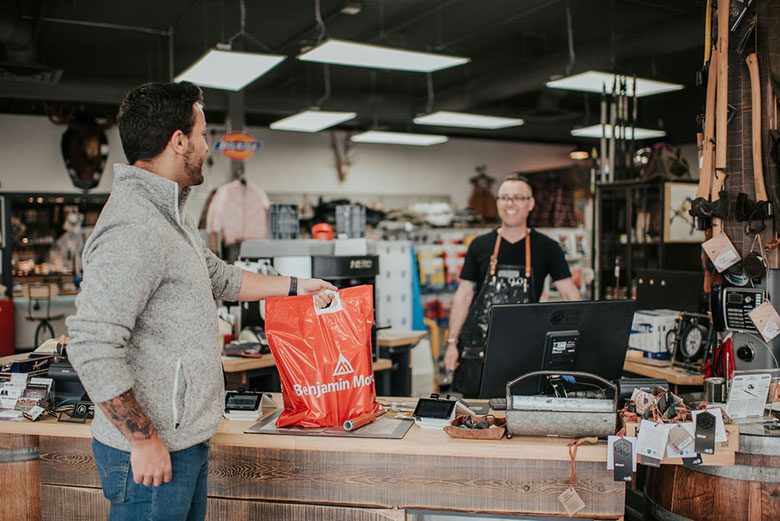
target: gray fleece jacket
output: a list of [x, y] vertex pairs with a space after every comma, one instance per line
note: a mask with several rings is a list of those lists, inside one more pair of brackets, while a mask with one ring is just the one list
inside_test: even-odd
[[[185, 188], [180, 198], [178, 184], [147, 171], [127, 165], [115, 165], [115, 179], [111, 193], [92, 234], [86, 242], [83, 257], [84, 275], [80, 293], [76, 300], [77, 313], [66, 321], [70, 336], [69, 357], [94, 403], [106, 402], [132, 388], [138, 401], [171, 451], [184, 449], [209, 439], [216, 430], [223, 410], [224, 391], [215, 299], [236, 300], [242, 280], [242, 270], [225, 263], [208, 250], [185, 211], [189, 190]], [[129, 452], [130, 444], [97, 407], [91, 431], [98, 441], [115, 448]]]

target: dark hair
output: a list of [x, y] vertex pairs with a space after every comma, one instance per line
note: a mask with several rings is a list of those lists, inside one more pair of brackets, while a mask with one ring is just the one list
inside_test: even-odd
[[533, 194], [533, 187], [527, 177], [518, 172], [513, 172], [504, 178], [501, 184], [509, 181], [522, 182], [526, 184], [531, 190], [531, 194]]
[[180, 130], [187, 135], [191, 133], [195, 120], [192, 104], [203, 101], [203, 93], [198, 86], [189, 82], [184, 81], [177, 83], [146, 83], [135, 88], [126, 95], [120, 107], [117, 120], [123, 149], [128, 162], [132, 164], [139, 160], [149, 160], [160, 154], [175, 131]]

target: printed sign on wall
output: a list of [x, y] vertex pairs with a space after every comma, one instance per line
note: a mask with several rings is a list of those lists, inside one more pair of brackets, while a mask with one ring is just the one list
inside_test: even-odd
[[234, 161], [242, 161], [251, 158], [262, 146], [262, 142], [256, 139], [252, 134], [242, 131], [235, 131], [224, 134], [215, 145], [215, 149], [219, 151], [226, 157]]

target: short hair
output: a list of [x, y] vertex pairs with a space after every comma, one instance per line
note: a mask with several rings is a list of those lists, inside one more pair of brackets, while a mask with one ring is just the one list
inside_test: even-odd
[[513, 172], [505, 177], [500, 184], [511, 181], [524, 183], [528, 186], [531, 191], [531, 195], [533, 196], [533, 187], [527, 177], [518, 172]]
[[194, 103], [203, 101], [203, 93], [198, 86], [189, 82], [183, 81], [178, 83], [169, 82], [147, 83], [136, 87], [127, 94], [121, 104], [117, 120], [123, 149], [128, 162], [132, 164], [139, 160], [150, 160], [161, 153], [175, 131], [180, 130], [189, 136], [195, 123], [195, 117], [192, 107]]

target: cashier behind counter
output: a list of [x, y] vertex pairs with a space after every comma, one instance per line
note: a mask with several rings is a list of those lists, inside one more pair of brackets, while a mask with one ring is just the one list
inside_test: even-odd
[[534, 206], [532, 189], [527, 179], [517, 174], [512, 174], [503, 181], [498, 190], [497, 207], [502, 226], [473, 240], [468, 249], [460, 276], [461, 283], [454, 297], [450, 318], [450, 335], [444, 361], [447, 371], [455, 371], [451, 390], [467, 397], [475, 397], [479, 391], [479, 381], [482, 370], [490, 309], [497, 304], [513, 304], [539, 302], [545, 278], [550, 275], [556, 288], [565, 300], [580, 300], [580, 294], [572, 279], [563, 251], [555, 241], [527, 227], [527, 219]]

